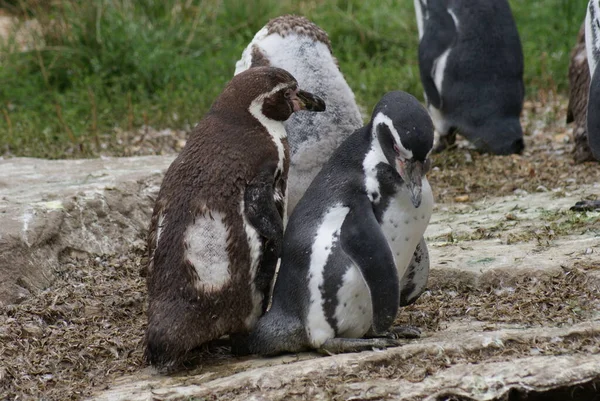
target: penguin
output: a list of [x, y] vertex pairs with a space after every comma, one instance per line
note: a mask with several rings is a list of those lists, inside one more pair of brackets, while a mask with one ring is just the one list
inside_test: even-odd
[[333, 54], [330, 41], [325, 31], [305, 17], [293, 15], [283, 15], [270, 20], [255, 36], [243, 52], [241, 58], [236, 64], [235, 75], [254, 66], [269, 65], [286, 69], [297, 79], [301, 87], [323, 98], [328, 107], [324, 113], [296, 113], [285, 123], [291, 153], [290, 168], [288, 179], [288, 214], [290, 214], [312, 180], [340, 143], [364, 124], [353, 92], [346, 81]]
[[590, 82], [590, 75], [586, 51], [585, 30], [585, 21], [581, 27], [577, 37], [577, 42], [572, 51], [571, 54], [568, 72], [569, 84], [569, 94], [566, 124], [574, 123], [573, 134], [574, 141], [573, 156], [576, 163], [594, 160], [593, 156], [589, 147], [586, 125], [588, 97]]
[[412, 95], [398, 91], [385, 94], [374, 109], [370, 122], [347, 138], [335, 151], [313, 181], [291, 215], [284, 236], [280, 269], [275, 282], [271, 308], [260, 319], [248, 338], [248, 353], [268, 355], [314, 349], [324, 353], [356, 352], [376, 348], [400, 345], [398, 337], [418, 337], [420, 333], [415, 327], [392, 326], [399, 307], [413, 303], [425, 289], [429, 270], [429, 255], [423, 236], [432, 212], [433, 196], [426, 175], [430, 165], [429, 158], [434, 138], [433, 124], [425, 108]]
[[237, 75], [226, 86], [206, 115], [195, 127], [184, 148], [167, 170], [156, 199], [148, 236], [147, 286], [149, 303], [147, 328], [145, 336], [145, 360], [160, 369], [170, 371], [181, 368], [192, 349], [228, 334], [234, 339], [249, 331], [266, 308], [271, 283], [280, 251], [283, 234], [282, 220], [285, 214], [286, 178], [289, 166], [289, 151], [283, 122], [298, 110], [322, 111], [326, 108], [323, 100], [299, 88], [296, 79], [284, 69], [262, 66]]
[[522, 110], [524, 97], [523, 70], [523, 53], [518, 31], [507, 0], [485, 0], [471, 1], [449, 0], [414, 0], [419, 36], [418, 56], [421, 81], [424, 89], [427, 106], [439, 137], [434, 150], [438, 152], [454, 144], [457, 132], [469, 140], [479, 151], [502, 155], [522, 152], [524, 148], [523, 133], [519, 118]]
[[587, 58], [591, 78], [590, 82], [587, 109], [587, 122], [588, 142], [592, 155], [596, 160], [600, 160], [600, 68], [597, 68], [600, 60], [600, 0], [589, 0], [585, 23], [585, 38]]

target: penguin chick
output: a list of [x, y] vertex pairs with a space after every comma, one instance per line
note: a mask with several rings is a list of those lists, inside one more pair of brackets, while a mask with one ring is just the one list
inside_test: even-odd
[[507, 0], [484, 0], [472, 1], [450, 0], [414, 0], [419, 32], [419, 68], [428, 108], [440, 139], [434, 151], [440, 151], [454, 144], [457, 132], [464, 136], [481, 151], [502, 155], [521, 152], [524, 148], [523, 134], [519, 119], [522, 110], [524, 94], [523, 75], [523, 54], [519, 35]]
[[362, 118], [353, 93], [338, 66], [327, 33], [314, 23], [302, 16], [286, 15], [271, 19], [256, 35], [243, 52], [241, 59], [237, 62], [235, 73], [237, 74], [252, 67], [269, 65], [285, 69], [297, 79], [301, 87], [323, 98], [327, 105], [327, 110], [323, 113], [295, 113], [285, 124], [289, 142], [291, 156], [288, 180], [288, 214], [290, 214], [312, 180], [340, 143], [363, 124]]
[[429, 257], [423, 236], [432, 212], [433, 196], [426, 175], [430, 164], [428, 157], [433, 145], [433, 124], [425, 108], [412, 96], [403, 92], [389, 92], [376, 105], [369, 124], [356, 131], [340, 145], [312, 182], [290, 217], [284, 237], [281, 264], [275, 284], [271, 308], [259, 321], [249, 337], [249, 352], [268, 355], [314, 349], [327, 353], [349, 352], [400, 344], [391, 333], [418, 336], [418, 330], [402, 327], [391, 328], [399, 307], [414, 302], [426, 286], [429, 268]]
[[587, 109], [589, 88], [590, 84], [590, 75], [587, 57], [585, 39], [585, 23], [583, 23], [577, 37], [577, 42], [572, 51], [570, 61], [568, 73], [569, 83], [569, 95], [566, 124], [574, 123], [573, 132], [574, 145], [573, 150], [573, 156], [576, 163], [594, 160], [593, 156], [589, 147], [586, 126]]
[[600, 0], [589, 0], [585, 23], [585, 40], [588, 64], [591, 77], [587, 109], [587, 124], [588, 142], [592, 155], [596, 160], [600, 160], [600, 69], [598, 65], [600, 61]]
[[281, 246], [289, 152], [283, 123], [297, 110], [323, 111], [326, 107], [322, 99], [300, 89], [294, 77], [285, 70], [271, 67], [260, 67], [235, 76], [213, 104], [205, 117], [194, 129], [185, 147], [167, 170], [156, 200], [148, 237], [149, 263], [147, 271], [147, 285], [149, 301], [145, 359], [151, 364], [168, 370], [178, 368], [191, 350], [206, 342], [228, 334], [244, 333], [250, 330], [264, 311]]

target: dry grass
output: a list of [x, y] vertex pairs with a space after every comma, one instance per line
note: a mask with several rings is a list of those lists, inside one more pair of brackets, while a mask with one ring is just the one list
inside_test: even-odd
[[2, 399], [80, 399], [89, 394], [91, 388], [107, 385], [113, 378], [138, 370], [141, 365], [141, 343], [145, 314], [145, 285], [139, 274], [140, 258], [134, 255], [130, 257], [116, 257], [66, 261], [61, 266], [59, 277], [51, 288], [21, 304], [5, 308], [0, 314], [0, 394]]

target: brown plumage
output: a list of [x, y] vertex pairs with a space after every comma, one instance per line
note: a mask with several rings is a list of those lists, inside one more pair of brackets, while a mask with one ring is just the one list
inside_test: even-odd
[[588, 142], [588, 138], [586, 126], [586, 121], [588, 97], [590, 82], [590, 75], [587, 57], [585, 41], [585, 27], [582, 25], [578, 34], [577, 43], [572, 50], [569, 67], [569, 98], [567, 114], [567, 123], [574, 123], [573, 131], [574, 143], [573, 156], [577, 163], [594, 160]]
[[[194, 129], [185, 147], [166, 172], [156, 202], [148, 236], [149, 262], [147, 272], [147, 283], [149, 302], [145, 359], [158, 367], [177, 368], [191, 350], [206, 342], [227, 334], [246, 333], [262, 313], [274, 273], [283, 230], [284, 200], [289, 162], [289, 151], [282, 122], [298, 109], [298, 96], [303, 95], [301, 107], [309, 94], [298, 90], [296, 80], [284, 70], [270, 67], [259, 67], [235, 76], [214, 103], [206, 116]], [[259, 120], [265, 117], [271, 120], [266, 124], [280, 124], [283, 135], [278, 149], [276, 140]], [[258, 111], [263, 115], [251, 114], [251, 105], [258, 103]]]
[[332, 52], [331, 44], [327, 34], [324, 30], [305, 17], [291, 14], [289, 15], [284, 15], [271, 19], [266, 26], [269, 34], [277, 33], [281, 36], [284, 37], [292, 33], [309, 37], [316, 41], [324, 43], [329, 49]]

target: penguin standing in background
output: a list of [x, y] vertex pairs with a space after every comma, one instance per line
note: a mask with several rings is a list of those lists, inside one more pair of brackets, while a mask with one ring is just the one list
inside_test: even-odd
[[418, 329], [400, 326], [391, 328], [399, 307], [413, 303], [425, 288], [428, 279], [429, 257], [423, 236], [432, 212], [433, 195], [426, 177], [434, 136], [432, 121], [424, 107], [412, 96], [403, 92], [389, 92], [376, 105], [369, 124], [355, 132], [340, 145], [316, 177], [290, 217], [284, 237], [281, 264], [275, 284], [271, 308], [258, 322], [248, 340], [249, 352], [267, 355], [313, 349], [328, 353], [353, 352], [373, 348], [399, 345], [396, 335], [419, 336]]
[[507, 0], [481, 0], [473, 1], [451, 0], [414, 0], [419, 33], [419, 68], [428, 108], [439, 138], [435, 151], [440, 151], [454, 144], [457, 132], [465, 137], [481, 151], [502, 155], [521, 152], [524, 148], [523, 134], [519, 119], [523, 104], [524, 95], [523, 72], [523, 52], [518, 32]]
[[290, 214], [312, 180], [340, 143], [353, 132], [364, 125], [352, 91], [346, 82], [332, 53], [331, 43], [325, 31], [305, 17], [292, 15], [285, 15], [270, 20], [256, 35], [243, 52], [241, 59], [236, 63], [235, 75], [254, 66], [270, 65], [287, 70], [297, 79], [301, 87], [323, 98], [328, 107], [324, 113], [296, 113], [285, 123], [291, 154], [290, 169], [288, 177], [288, 214]]
[[577, 37], [577, 42], [572, 51], [570, 60], [568, 73], [569, 83], [569, 95], [566, 124], [574, 123], [573, 132], [574, 145], [573, 150], [573, 155], [576, 163], [594, 160], [593, 156], [589, 147], [587, 131], [586, 127], [587, 123], [587, 110], [590, 81], [590, 75], [586, 51], [585, 32], [585, 23], [583, 23]]
[[588, 64], [591, 78], [589, 90], [589, 95], [587, 109], [587, 123], [588, 141], [592, 154], [596, 160], [600, 160], [600, 68], [598, 68], [600, 61], [600, 0], [590, 0], [588, 6], [585, 22], [585, 38]]
[[206, 342], [223, 336], [247, 333], [266, 309], [269, 292], [281, 246], [289, 154], [283, 122], [298, 110], [322, 111], [326, 107], [321, 99], [300, 89], [293, 76], [280, 68], [260, 67], [235, 76], [213, 104], [205, 117], [194, 129], [185, 147], [167, 170], [156, 201], [148, 237], [149, 263], [147, 273], [147, 285], [149, 301], [145, 359], [153, 365], [169, 370], [180, 367], [190, 351]]

